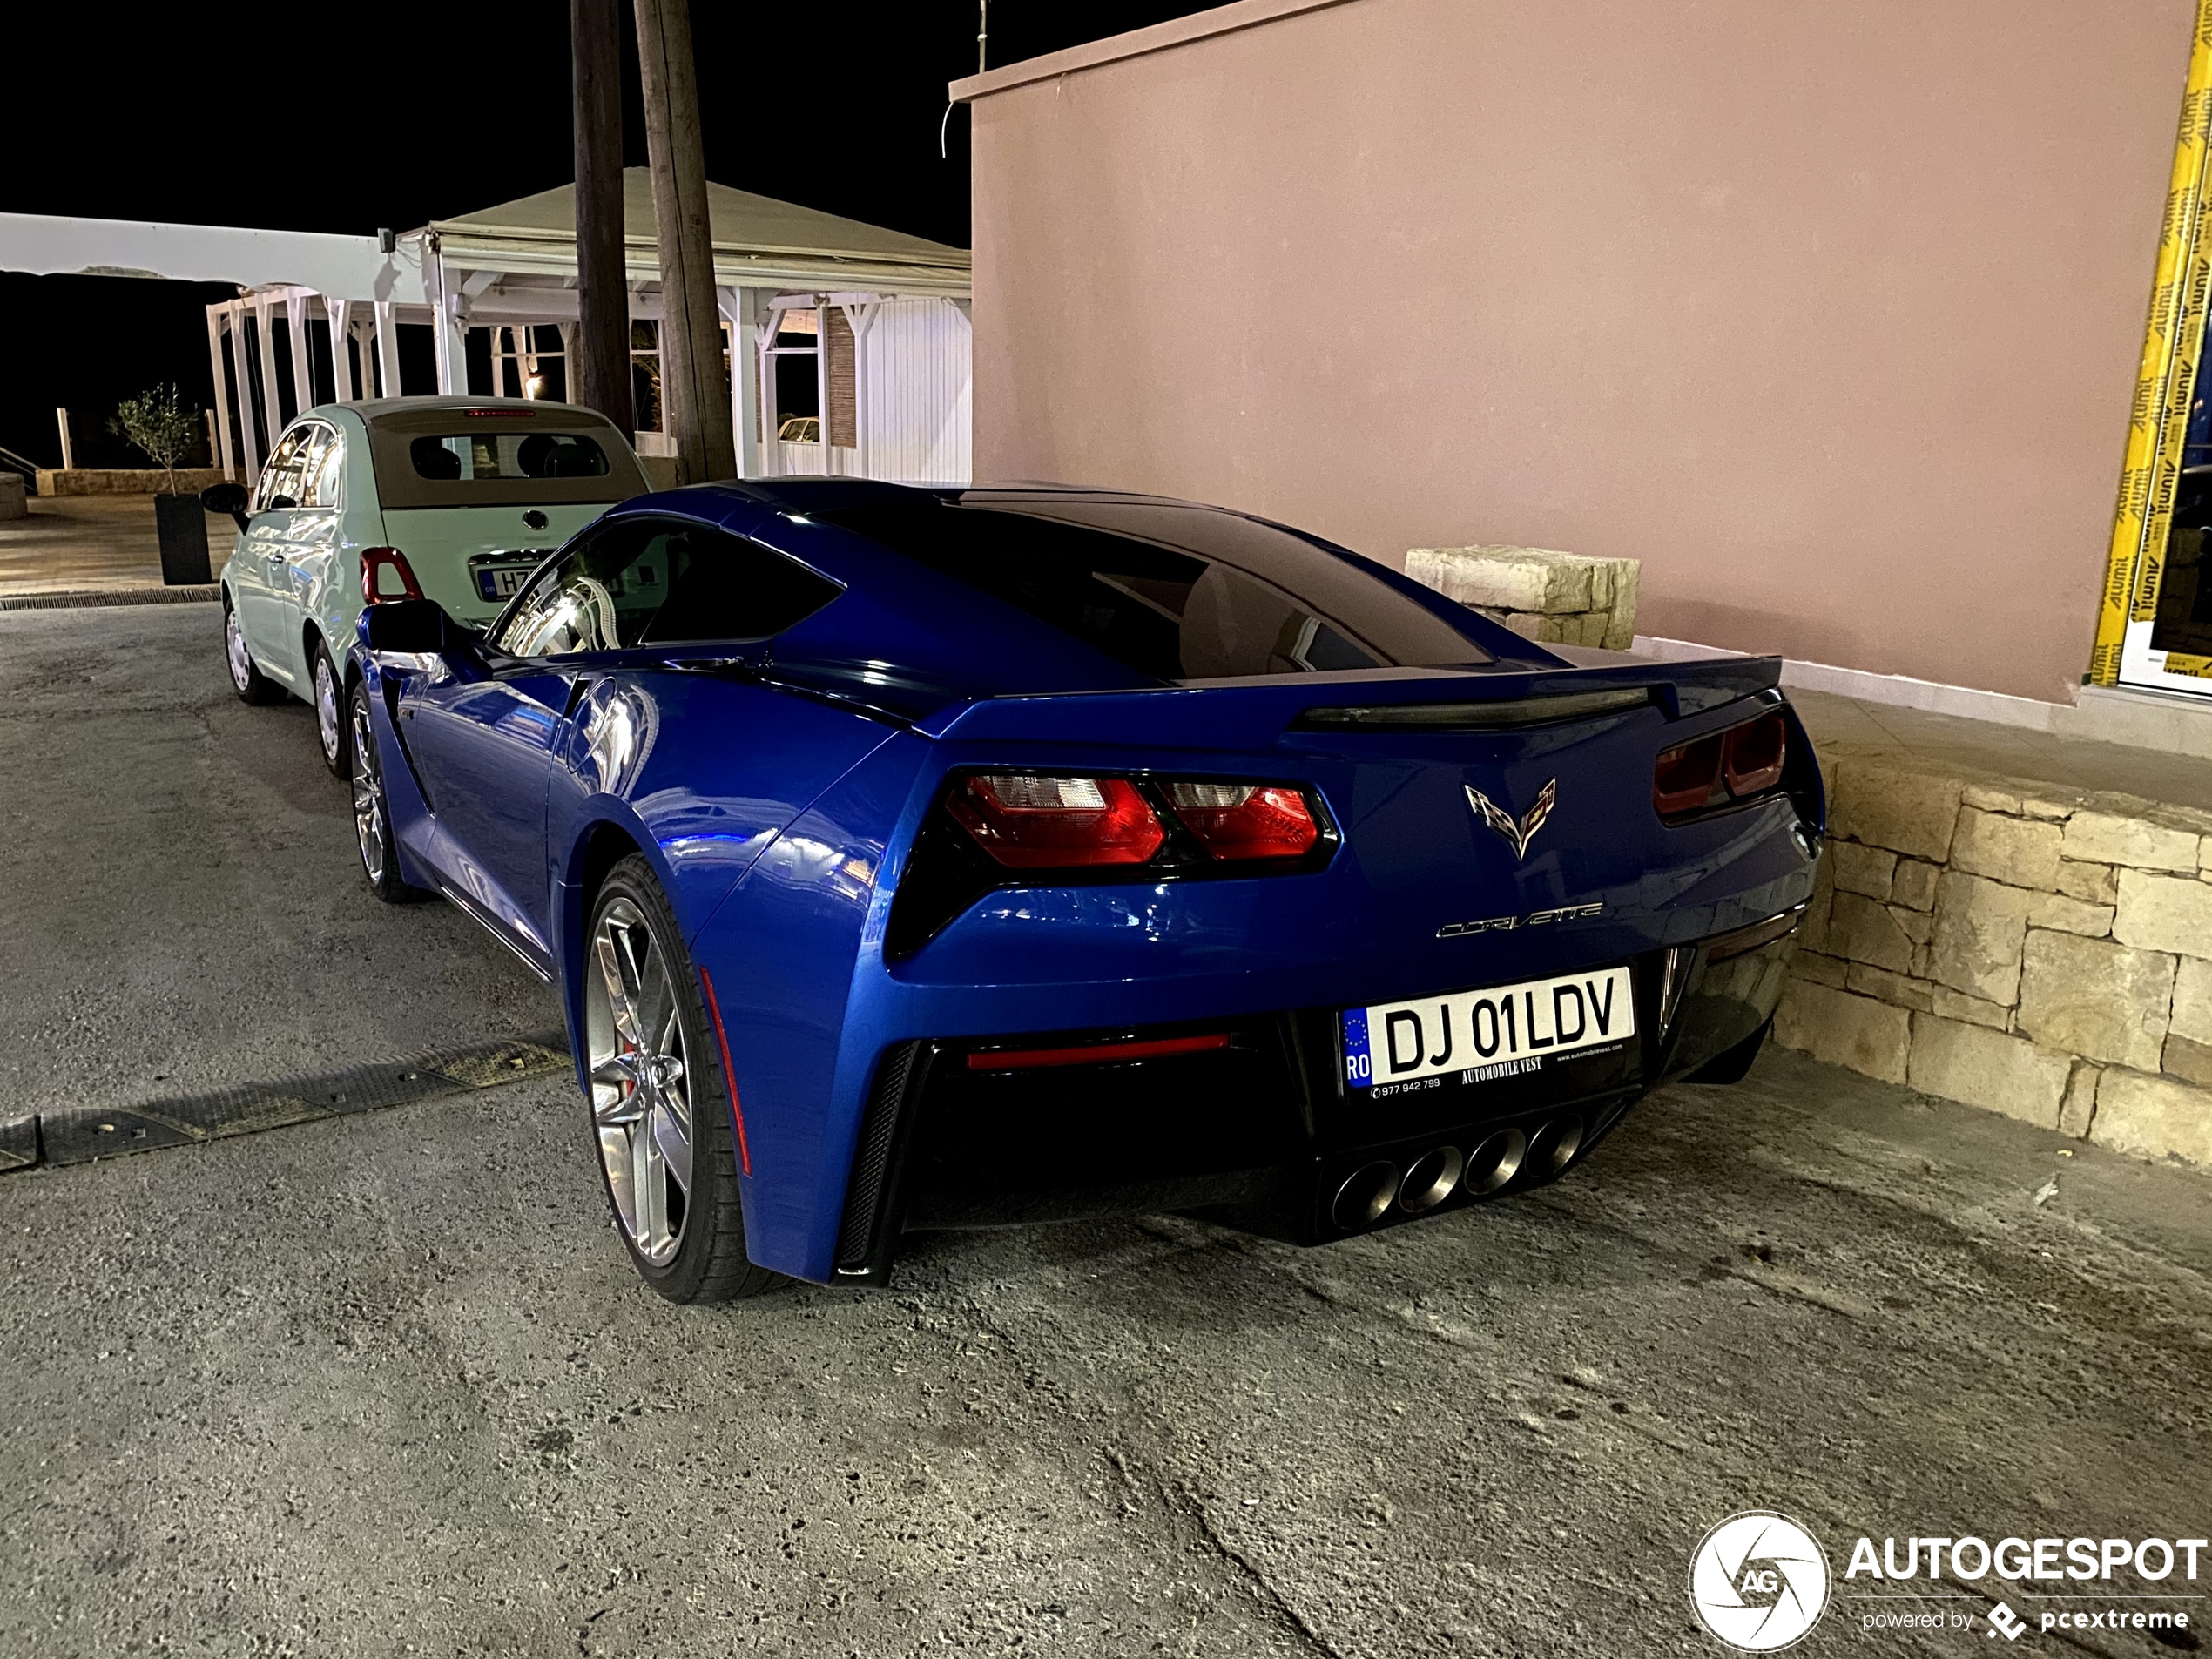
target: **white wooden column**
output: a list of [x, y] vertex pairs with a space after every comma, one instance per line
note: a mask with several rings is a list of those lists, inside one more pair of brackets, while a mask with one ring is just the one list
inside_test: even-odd
[[257, 352], [267, 440], [273, 452], [286, 423], [282, 415], [275, 369], [275, 358], [271, 317], [273, 307], [271, 295], [260, 294], [253, 297], [257, 337]]
[[318, 307], [310, 302], [317, 297], [307, 290], [295, 287], [286, 291], [285, 299], [288, 339], [295, 388], [295, 415], [316, 405], [310, 366], [309, 314]]
[[230, 421], [230, 392], [223, 360], [222, 338], [227, 306], [208, 306], [206, 317], [218, 444], [216, 453], [210, 458], [222, 468], [226, 478], [234, 481], [238, 478]]
[[329, 341], [334, 401], [353, 401], [359, 395], [352, 387], [347, 347], [347, 340], [352, 301], [325, 296], [324, 306]]
[[761, 292], [753, 288], [717, 287], [718, 310], [731, 329], [730, 367], [733, 420], [740, 476], [756, 477], [766, 475], [760, 430], [762, 362]]
[[458, 380], [461, 392], [466, 393], [466, 348], [461, 318], [461, 295], [449, 282], [448, 272], [433, 236], [426, 248], [426, 276], [430, 292], [438, 394], [454, 395]]
[[380, 300], [374, 302], [376, 338], [376, 353], [382, 397], [396, 397], [401, 395], [394, 302]]

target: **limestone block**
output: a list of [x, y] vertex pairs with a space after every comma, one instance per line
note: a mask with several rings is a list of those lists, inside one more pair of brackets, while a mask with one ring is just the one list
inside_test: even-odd
[[1853, 962], [1847, 965], [1846, 986], [1849, 990], [1890, 1004], [1925, 1012], [1931, 1009], [1933, 987], [1927, 981]]
[[2161, 1055], [2161, 1071], [2202, 1087], [2212, 1088], [2212, 1045], [2170, 1035], [2166, 1039]]
[[1899, 1083], [1905, 1082], [1912, 1015], [1907, 1010], [1801, 980], [1789, 982], [1776, 1015], [1773, 1035], [1777, 1043], [1883, 1081]]
[[1455, 548], [1415, 548], [1407, 552], [1405, 569], [1407, 575], [1462, 604], [1534, 613], [1585, 612], [1605, 606], [1612, 597], [1608, 573], [1602, 598], [1594, 593], [1594, 568], [1606, 562], [1561, 551], [1496, 544], [1483, 544]]
[[1840, 959], [1807, 950], [1801, 946], [1791, 958], [1791, 972], [1793, 976], [1841, 989], [1846, 985], [1848, 964]]
[[2212, 875], [2212, 834], [2206, 834], [2201, 841], [2199, 856], [2201, 874]]
[[2120, 873], [2113, 936], [2124, 944], [2202, 958], [2212, 958], [2212, 882], [2125, 868]]
[[1913, 942], [1899, 926], [1894, 914], [1882, 905], [1860, 894], [1839, 892], [1834, 897], [1826, 937], [1826, 950], [1831, 954], [1899, 973], [1910, 972]]
[[2067, 858], [2142, 869], [2194, 872], [2199, 867], [2198, 851], [2201, 837], [2194, 833], [2156, 824], [2143, 819], [2083, 807], [2068, 819], [2063, 833], [2063, 852]]
[[1886, 763], [1852, 757], [1838, 763], [1833, 795], [1833, 833], [1838, 837], [1940, 863], [1948, 859], [1962, 789], [1959, 781], [1908, 771]]
[[1977, 1024], [2000, 1030], [2010, 1030], [2012, 1023], [2012, 1009], [1938, 985], [1932, 988], [1932, 1008], [1933, 1013], [1946, 1018]]
[[1940, 879], [1929, 976], [1945, 985], [2008, 1007], [2017, 1001], [2020, 957], [2030, 894], [2024, 890], [1971, 875], [1946, 871]]
[[2055, 1128], [2074, 1065], [2071, 1056], [2048, 1052], [2028, 1042], [1981, 1027], [1923, 1014], [1914, 1015], [1907, 1077], [1912, 1087], [1923, 1092], [1980, 1107], [2047, 1128]]
[[1892, 903], [1916, 911], [1932, 911], [1935, 901], [1937, 878], [1942, 867], [1915, 860], [1899, 860], [1893, 873], [1890, 899]]
[[2112, 904], [2093, 904], [2057, 893], [2037, 893], [2032, 896], [2029, 910], [2029, 927], [2055, 929], [2099, 939], [2109, 934], [2115, 910]]
[[1833, 882], [1838, 890], [1879, 900], [1891, 898], [1893, 872], [1898, 861], [1896, 853], [1885, 850], [1844, 841], [1830, 843], [1827, 861], [1833, 865]]
[[1932, 936], [1933, 917], [1929, 912], [1911, 910], [1892, 905], [1889, 908], [1890, 915], [1901, 932], [1917, 946], [1927, 944]]
[[1989, 812], [2019, 815], [2021, 811], [2021, 798], [2018, 793], [1982, 783], [1969, 783], [1961, 790], [1962, 805]]
[[24, 477], [22, 474], [10, 470], [0, 471], [0, 521], [25, 518], [29, 516]]
[[2060, 894], [2091, 903], [2110, 905], [2115, 901], [2117, 894], [2116, 869], [2111, 865], [2061, 859], [2056, 887]]
[[2112, 941], [2036, 928], [2026, 935], [2016, 1028], [2044, 1047], [2148, 1071], [2157, 1070], [2172, 997], [2175, 958], [2161, 953], [2133, 949]]
[[2098, 1143], [2149, 1157], [2176, 1156], [2199, 1164], [2212, 1164], [2212, 1089], [2164, 1077], [2116, 1069], [2106, 1072], [2099, 1085], [2096, 1112], [2090, 1137]]
[[2168, 1026], [2172, 1033], [2196, 1042], [2212, 1044], [2212, 962], [2200, 958], [2180, 958]]
[[1951, 867], [2020, 887], [2047, 890], [2055, 890], [2063, 831], [2059, 825], [2026, 820], [1965, 806], [1959, 813], [1950, 858]]
[[1800, 950], [1824, 952], [1827, 949], [1826, 936], [1833, 896], [1832, 860], [1824, 856], [1816, 867], [1814, 887], [1805, 915], [1801, 920], [1797, 934]]
[[2060, 1133], [2075, 1139], [2087, 1139], [2094, 1117], [2096, 1095], [2101, 1069], [2086, 1061], [2075, 1062], [2061, 1105], [2058, 1127]]

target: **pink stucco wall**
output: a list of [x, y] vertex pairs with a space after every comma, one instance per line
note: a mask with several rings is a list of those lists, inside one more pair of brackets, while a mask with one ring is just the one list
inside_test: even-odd
[[974, 105], [976, 476], [1093, 482], [1215, 500], [1301, 524], [1395, 563], [1408, 546], [1514, 542], [1644, 560], [1642, 631], [2065, 701], [2086, 665], [2190, 38], [2190, 0], [1857, 0], [1846, 6], [1754, 0], [1352, 0], [993, 92]]

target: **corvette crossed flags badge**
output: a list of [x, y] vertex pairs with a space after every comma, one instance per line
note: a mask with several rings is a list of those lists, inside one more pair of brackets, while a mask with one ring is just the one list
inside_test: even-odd
[[1517, 821], [1473, 785], [1465, 786], [1469, 805], [1478, 819], [1491, 827], [1513, 847], [1517, 861], [1524, 857], [1528, 843], [1547, 821], [1555, 802], [1557, 784], [1555, 778], [1546, 784], [1526, 814]]

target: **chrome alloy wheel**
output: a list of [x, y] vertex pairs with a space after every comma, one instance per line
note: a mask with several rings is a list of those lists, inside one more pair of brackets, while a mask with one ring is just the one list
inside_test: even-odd
[[351, 707], [352, 745], [352, 797], [359, 849], [365, 873], [373, 887], [382, 884], [388, 852], [388, 823], [381, 778], [377, 774], [374, 742], [366, 697], [357, 691]]
[[235, 608], [226, 604], [224, 616], [225, 649], [227, 665], [235, 687], [243, 694], [251, 685], [254, 667], [245, 641]]
[[672, 1260], [680, 1245], [693, 1182], [693, 1117], [685, 1046], [669, 961], [644, 914], [626, 897], [616, 896], [601, 913], [591, 940], [595, 972], [585, 975], [585, 1025], [594, 1125], [615, 1210], [632, 1246], [645, 1261], [658, 1267]]
[[327, 760], [334, 771], [341, 757], [341, 718], [335, 676], [327, 651], [318, 649], [314, 655], [314, 705], [318, 726], [318, 738]]

